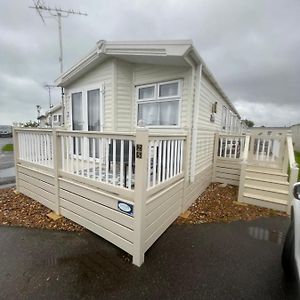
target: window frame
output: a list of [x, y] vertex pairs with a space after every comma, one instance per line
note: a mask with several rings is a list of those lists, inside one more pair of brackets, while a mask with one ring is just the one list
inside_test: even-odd
[[[101, 84], [91, 84], [82, 86], [68, 90], [68, 96], [70, 96], [69, 108], [70, 116], [70, 120], [71, 130], [73, 131], [74, 130], [73, 125], [73, 106], [72, 95], [77, 93], [81, 93], [82, 96], [81, 101], [82, 107], [81, 114], [83, 122], [83, 129], [79, 131], [86, 132], [93, 132], [95, 133], [104, 131], [104, 118], [105, 100], [103, 94], [103, 92], [105, 88], [104, 83], [99, 83]], [[88, 91], [96, 90], [99, 89], [100, 112], [100, 131], [89, 131], [88, 128]], [[89, 153], [89, 148], [87, 143], [85, 148], [85, 150], [84, 148], [85, 153]], [[81, 158], [82, 154], [77, 155], [73, 154], [75, 158]], [[89, 156], [89, 160], [92, 161], [92, 157]], [[98, 157], [95, 161], [100, 161]], [[84, 137], [85, 140], [88, 137]]]
[[[173, 81], [162, 82], [158, 82], [157, 85], [157, 99], [161, 99], [161, 100], [165, 99], [176, 98], [176, 99], [181, 97], [182, 93], [181, 94], [181, 89], [180, 80], [171, 80]], [[178, 94], [176, 95], [164, 97], [160, 97], [159, 94], [160, 90], [160, 86], [168, 84], [172, 84], [173, 83], [178, 83]]]
[[[75, 130], [73, 128], [73, 118], [72, 114], [73, 110], [72, 95], [78, 93], [82, 93], [82, 113], [81, 111], [83, 123], [84, 122], [82, 131], [88, 131], [88, 91], [96, 90], [99, 89], [100, 112], [100, 131], [98, 132], [103, 132], [104, 124], [104, 113], [105, 105], [104, 100], [105, 102], [103, 95], [100, 93], [102, 93], [104, 89], [103, 84], [90, 84], [92, 85], [87, 85], [73, 89], [68, 90], [68, 94], [70, 97], [70, 118], [71, 130]], [[94, 131], [97, 132], [99, 131]]]
[[[229, 109], [224, 105], [223, 106], [222, 112], [222, 116], [221, 127], [222, 131], [226, 132], [228, 130], [227, 126], [228, 120], [228, 113]], [[223, 122], [224, 120], [224, 124]]]
[[[174, 80], [162, 81], [159, 82], [148, 84], [139, 85], [135, 86], [136, 92], [136, 126], [138, 126], [139, 119], [138, 118], [139, 104], [155, 103], [172, 102], [177, 101], [178, 103], [178, 120], [177, 125], [145, 125], [145, 127], [159, 129], [159, 128], [166, 129], [176, 129], [181, 127], [181, 114], [182, 92], [182, 79], [178, 79]], [[173, 96], [163, 97], [159, 97], [159, 90], [160, 86], [165, 84], [169, 84], [170, 83], [178, 83], [178, 94]], [[139, 99], [139, 90], [146, 87], [151, 87], [149, 86], [154, 86], [154, 98], [144, 99]]]
[[[156, 99], [157, 91], [157, 89], [156, 84], [145, 84], [147, 85], [140, 86], [138, 87], [137, 94], [137, 100], [140, 101], [148, 101]], [[152, 98], [147, 98], [139, 99], [139, 90], [144, 88], [148, 88], [150, 87], [154, 87], [154, 97]]]

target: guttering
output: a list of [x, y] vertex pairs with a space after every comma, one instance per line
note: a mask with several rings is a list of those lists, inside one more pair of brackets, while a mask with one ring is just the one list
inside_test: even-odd
[[202, 63], [199, 65], [195, 65], [195, 63], [186, 55], [184, 58], [189, 65], [191, 66], [192, 70], [192, 88], [193, 106], [192, 123], [191, 136], [192, 134], [191, 141], [190, 166], [190, 182], [193, 183], [195, 179], [195, 171], [196, 163], [195, 165], [197, 149], [198, 124], [198, 117], [200, 98], [201, 83], [202, 75]]
[[190, 50], [199, 64], [202, 64], [203, 73], [205, 74], [212, 83], [217, 90], [220, 94], [225, 100], [232, 110], [232, 111], [236, 113], [239, 118], [241, 118], [238, 112], [232, 103], [216, 80], [211, 71], [209, 70], [201, 56], [199, 54], [196, 48], [192, 45]]
[[97, 42], [97, 46], [93, 48], [93, 50], [88, 53], [85, 57], [80, 60], [72, 67], [64, 73], [54, 81], [57, 86], [64, 86], [65, 82], [67, 81], [76, 74], [82, 70], [93, 62], [97, 60], [100, 56], [105, 54], [105, 41], [101, 40]]

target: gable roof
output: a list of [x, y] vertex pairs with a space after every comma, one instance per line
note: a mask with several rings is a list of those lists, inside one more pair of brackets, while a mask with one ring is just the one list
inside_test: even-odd
[[37, 119], [42, 119], [48, 117], [48, 115], [52, 114], [60, 110], [61, 108], [62, 110], [62, 104], [60, 103], [56, 105], [51, 107], [50, 109], [42, 113], [41, 114], [38, 118], [37, 116]]
[[62, 110], [62, 104], [60, 103], [58, 104], [54, 106], [53, 106], [45, 113], [46, 115], [54, 113], [60, 110], [61, 108]]
[[97, 65], [103, 62], [110, 57], [114, 57], [134, 63], [141, 63], [158, 64], [184, 66], [190, 66], [186, 59], [188, 56], [195, 65], [202, 65], [202, 69], [204, 73], [209, 79], [234, 112], [240, 117], [239, 114], [229, 99], [223, 91], [199, 54], [193, 44], [191, 40], [172, 40], [150, 41], [111, 41], [99, 40], [94, 49], [72, 67], [55, 80], [56, 86], [65, 87], [77, 79]]

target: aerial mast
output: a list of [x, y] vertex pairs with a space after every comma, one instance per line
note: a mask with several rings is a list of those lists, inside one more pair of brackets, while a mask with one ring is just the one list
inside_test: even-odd
[[51, 109], [53, 107], [52, 103], [51, 94], [51, 89], [57, 87], [54, 85], [50, 85], [52, 84], [45, 83], [44, 86], [44, 88], [48, 89], [49, 108]]
[[[47, 17], [53, 17], [57, 20], [58, 24], [59, 42], [59, 54], [60, 74], [64, 73], [63, 72], [63, 46], [62, 25], [62, 18], [66, 18], [71, 15], [74, 15], [87, 16], [87, 13], [84, 13], [80, 11], [76, 11], [72, 9], [63, 9], [46, 5], [40, 0], [33, 0], [33, 6], [28, 7], [36, 10], [41, 19], [44, 24], [46, 24], [45, 19]], [[64, 123], [64, 95], [63, 88], [61, 88], [62, 103], [63, 117], [63, 125]], [[47, 14], [47, 16], [43, 15], [44, 14], [42, 13]]]

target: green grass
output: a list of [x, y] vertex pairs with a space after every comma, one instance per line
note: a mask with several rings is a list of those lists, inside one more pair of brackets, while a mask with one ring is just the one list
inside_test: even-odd
[[13, 144], [7, 144], [2, 147], [2, 151], [6, 151], [10, 152], [13, 151]]
[[[299, 168], [300, 166], [300, 152], [296, 152], [295, 150], [295, 159], [298, 164]], [[298, 181], [300, 181], [300, 172], [299, 170], [298, 177]]]

